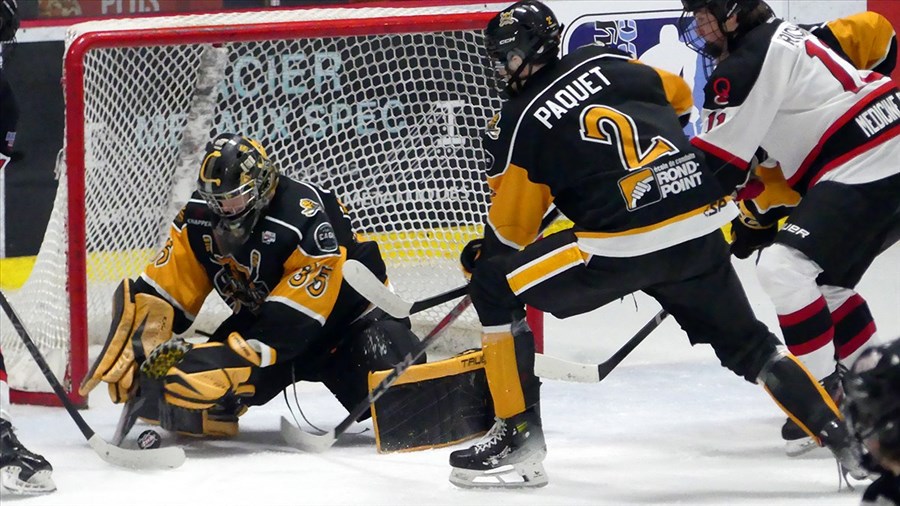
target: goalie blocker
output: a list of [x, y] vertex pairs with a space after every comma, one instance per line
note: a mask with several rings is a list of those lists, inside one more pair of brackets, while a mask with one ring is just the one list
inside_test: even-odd
[[[446, 360], [411, 366], [384, 395], [372, 404], [371, 411], [375, 433], [378, 452], [413, 451], [448, 446], [484, 434], [494, 424], [494, 412], [484, 370], [484, 358], [481, 350], [462, 353]], [[376, 387], [392, 370], [371, 372], [368, 379], [370, 391]]]

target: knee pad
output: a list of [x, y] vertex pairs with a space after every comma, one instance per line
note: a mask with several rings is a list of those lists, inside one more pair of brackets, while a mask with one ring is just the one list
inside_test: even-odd
[[823, 271], [817, 264], [800, 251], [784, 245], [777, 243], [762, 251], [757, 268], [757, 274], [761, 285], [773, 302], [779, 314], [796, 310], [804, 306], [821, 295], [816, 284], [816, 278]]

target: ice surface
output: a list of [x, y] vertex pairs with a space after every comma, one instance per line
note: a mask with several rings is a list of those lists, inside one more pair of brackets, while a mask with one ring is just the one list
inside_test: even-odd
[[[163, 433], [163, 445], [182, 444], [189, 460], [182, 468], [170, 471], [139, 472], [115, 468], [101, 461], [91, 450], [65, 412], [57, 408], [13, 406], [13, 415], [21, 441], [53, 462], [57, 493], [22, 499], [22, 506], [55, 505], [278, 505], [604, 505], [657, 504], [858, 505], [862, 488], [839, 491], [835, 462], [824, 449], [794, 460], [783, 455], [779, 429], [784, 418], [761, 388], [745, 382], [719, 366], [710, 349], [692, 347], [670, 318], [602, 383], [590, 385], [546, 381], [543, 391], [543, 414], [549, 452], [545, 465], [551, 482], [546, 488], [526, 491], [474, 491], [457, 489], [447, 481], [449, 448], [412, 453], [380, 455], [375, 452], [372, 433], [346, 435], [324, 454], [304, 454], [279, 444], [279, 416], [289, 414], [281, 397], [265, 406], [253, 409], [241, 419], [241, 434], [233, 440], [201, 441]], [[658, 311], [657, 303], [640, 295], [571, 320], [547, 322], [547, 353], [571, 360], [601, 362]], [[859, 287], [886, 338], [900, 335], [900, 247], [896, 246], [879, 258]], [[313, 384], [299, 385], [300, 404], [312, 422], [329, 429], [347, 414], [323, 387]], [[82, 414], [98, 433], [111, 438], [120, 408], [110, 403], [103, 388], [98, 388], [90, 398], [91, 408]], [[758, 315], [775, 329], [775, 315], [756, 281], [750, 260], [736, 263]], [[132, 445], [145, 426], [138, 424], [127, 442]], [[21, 500], [4, 494], [3, 504]], [[371, 425], [367, 423], [350, 429], [355, 433]]]

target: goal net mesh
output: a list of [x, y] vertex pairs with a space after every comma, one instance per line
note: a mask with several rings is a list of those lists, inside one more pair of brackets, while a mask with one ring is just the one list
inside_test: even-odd
[[[351, 211], [358, 233], [380, 243], [395, 290], [411, 301], [464, 284], [457, 257], [466, 241], [481, 234], [489, 194], [482, 172], [480, 131], [500, 104], [487, 81], [480, 29], [491, 14], [467, 7], [431, 9], [322, 9], [94, 22], [75, 26], [69, 33], [66, 72], [67, 126], [65, 156], [58, 165], [60, 184], [46, 235], [29, 280], [9, 298], [58, 375], [73, 381], [70, 350], [75, 339], [102, 344], [109, 329], [112, 292], [123, 277], [137, 277], [165, 239], [171, 220], [190, 195], [205, 143], [220, 132], [239, 132], [260, 140], [283, 175], [315, 183], [336, 192]], [[21, 390], [50, 390], [34, 367], [5, 317], [0, 326], [12, 387]], [[477, 344], [477, 319], [471, 309], [455, 324], [450, 349]], [[193, 327], [210, 332], [230, 311], [213, 292]], [[73, 52], [85, 35], [99, 32], [121, 36], [121, 42], [96, 44], [74, 59]], [[450, 302], [414, 317], [420, 335], [440, 320], [452, 306]], [[377, 25], [357, 27], [359, 19], [410, 17], [381, 34]], [[78, 335], [80, 311], [69, 312], [81, 294], [86, 300], [86, 336]], [[336, 20], [348, 35], [321, 35], [322, 25], [310, 22]], [[447, 20], [462, 11], [470, 21], [457, 30]], [[241, 26], [267, 25], [261, 35], [241, 35]], [[81, 71], [83, 65], [83, 94], [72, 92]], [[87, 286], [80, 286], [77, 266], [83, 264]], [[79, 213], [84, 213], [84, 237], [78, 231]], [[73, 144], [83, 145], [83, 158]]]

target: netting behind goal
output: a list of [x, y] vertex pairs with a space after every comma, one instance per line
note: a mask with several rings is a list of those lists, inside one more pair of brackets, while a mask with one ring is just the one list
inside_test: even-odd
[[[103, 343], [109, 328], [112, 291], [123, 277], [136, 277], [161, 244], [172, 218], [189, 196], [206, 141], [221, 132], [236, 131], [260, 139], [283, 174], [316, 183], [338, 192], [353, 214], [359, 232], [380, 242], [397, 292], [412, 301], [463, 284], [457, 256], [466, 241], [480, 234], [489, 193], [481, 172], [480, 130], [500, 105], [486, 80], [481, 31], [497, 5], [404, 9], [309, 9], [91, 22], [74, 26], [68, 34], [65, 68], [66, 144], [58, 193], [46, 235], [30, 279], [10, 299], [60, 376], [76, 384], [85, 373], [87, 343]], [[12, 387], [21, 390], [49, 390], [22, 348], [5, 319], [0, 326]], [[194, 326], [210, 331], [229, 312], [213, 293]], [[477, 335], [477, 319], [471, 309], [455, 327], [458, 336]], [[437, 322], [451, 306], [443, 305], [415, 318], [421, 329]]]

